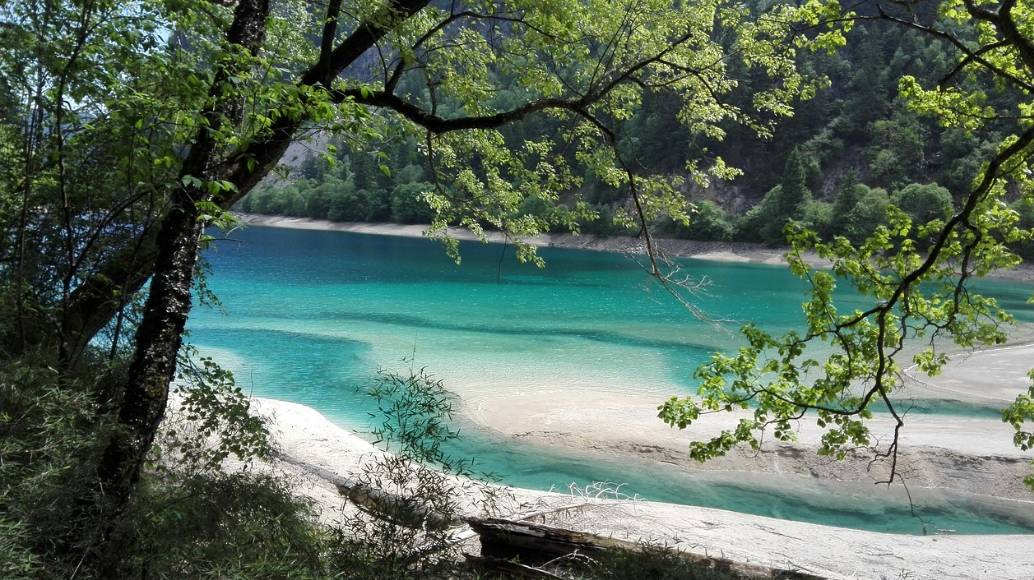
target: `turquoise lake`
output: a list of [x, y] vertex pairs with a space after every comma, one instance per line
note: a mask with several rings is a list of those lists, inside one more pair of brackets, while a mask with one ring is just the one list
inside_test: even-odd
[[[771, 330], [787, 330], [799, 324], [804, 284], [782, 267], [686, 260], [689, 270], [712, 281], [708, 291], [697, 302], [712, 318], [731, 321], [719, 327], [696, 319], [656, 286], [632, 259], [618, 254], [543, 247], [546, 269], [516, 263], [511, 247], [462, 243], [462, 266], [455, 265], [432, 240], [319, 231], [251, 227], [230, 233], [205, 254], [212, 268], [209, 281], [223, 308], [196, 307], [190, 320], [188, 341], [235, 372], [239, 385], [257, 395], [309, 405], [348, 429], [368, 427], [374, 402], [361, 391], [380, 368], [399, 368], [409, 358], [449, 384], [463, 384], [463, 393], [537, 385], [560, 389], [592, 384], [658, 394], [658, 402], [673, 392], [692, 393], [692, 371], [713, 352], [737, 346], [737, 324], [751, 320]], [[923, 533], [923, 524], [900, 503], [869, 501], [839, 505], [820, 496], [697, 480], [657, 467], [630, 469], [626, 466], [545, 452], [468, 430], [451, 451], [458, 456], [478, 458], [478, 469], [495, 474], [504, 483], [537, 489], [566, 488], [569, 482], [614, 481], [627, 483], [625, 490], [647, 499], [707, 506], [791, 519], [888, 532]], [[950, 529], [962, 533], [1032, 533], [1029, 524], [957, 500], [919, 508], [929, 529]], [[1025, 301], [1033, 289], [1017, 284], [983, 282], [982, 286], [1023, 321], [1034, 321], [1034, 311]], [[997, 410], [949, 402], [921, 404], [911, 412], [997, 416]]]

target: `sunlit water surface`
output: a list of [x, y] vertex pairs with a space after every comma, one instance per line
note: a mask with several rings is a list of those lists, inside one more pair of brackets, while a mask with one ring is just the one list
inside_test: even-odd
[[[414, 360], [462, 395], [546, 385], [551, 389], [605, 388], [657, 394], [659, 400], [675, 392], [691, 393], [693, 369], [716, 351], [736, 347], [738, 322], [751, 321], [776, 332], [799, 325], [804, 285], [783, 267], [686, 260], [687, 270], [711, 283], [698, 301], [712, 319], [728, 320], [725, 331], [694, 318], [649, 280], [639, 264], [620, 254], [544, 248], [545, 270], [516, 263], [511, 250], [499, 245], [462, 244], [462, 267], [451, 261], [438, 243], [423, 239], [330, 232], [251, 227], [234, 233], [205, 254], [213, 269], [209, 281], [223, 308], [196, 308], [189, 324], [189, 341], [236, 373], [238, 382], [256, 395], [309, 405], [346, 428], [362, 430], [369, 425], [373, 402], [363, 391], [380, 368], [397, 368]], [[694, 478], [660, 466], [630, 469], [625, 465], [551, 453], [469, 430], [451, 451], [458, 456], [477, 458], [479, 469], [496, 474], [502, 482], [529, 488], [566, 490], [570, 482], [614, 481], [628, 483], [622, 490], [652, 500], [701, 505], [789, 519], [899, 533], [948, 529], [963, 533], [1031, 533], [1033, 517], [947, 497], [920, 506], [921, 522], [900, 499], [826, 493], [819, 487], [805, 491]], [[1026, 303], [1030, 287], [998, 282], [983, 285], [1021, 320], [1034, 321], [1034, 311]], [[912, 412], [997, 416], [995, 409], [951, 402], [930, 402], [917, 406]], [[845, 308], [857, 299], [848, 292], [842, 292]]]

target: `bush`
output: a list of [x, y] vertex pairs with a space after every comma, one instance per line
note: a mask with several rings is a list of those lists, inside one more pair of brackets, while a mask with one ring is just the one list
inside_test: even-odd
[[912, 218], [914, 225], [919, 226], [934, 220], [946, 220], [952, 215], [954, 208], [951, 193], [946, 189], [936, 184], [924, 184], [912, 183], [900, 190], [895, 196], [895, 204]]
[[424, 196], [425, 193], [433, 190], [433, 185], [425, 182], [416, 182], [414, 183], [404, 183], [395, 187], [391, 193], [391, 220], [398, 223], [416, 223], [423, 224], [430, 223], [434, 217], [434, 211], [428, 204]]
[[341, 181], [329, 175], [325, 181], [317, 186], [307, 189], [304, 195], [306, 207], [306, 217], [314, 219], [326, 219], [329, 214], [336, 190], [340, 188]]
[[529, 195], [522, 200], [517, 212], [517, 216], [531, 216], [540, 219], [548, 219], [552, 209], [549, 202], [542, 198], [536, 195]]
[[107, 438], [103, 420], [98, 420], [101, 410], [92, 397], [99, 381], [60, 375], [42, 360], [4, 360], [0, 370], [0, 466], [0, 529], [6, 539], [0, 545], [0, 556], [14, 558], [0, 567], [4, 578], [20, 570], [29, 570], [36, 562], [51, 575], [58, 577], [70, 575], [98, 524], [98, 513], [95, 507], [95, 469]]
[[832, 210], [834, 221], [834, 229], [835, 233], [843, 233], [842, 221], [847, 219], [848, 214], [854, 209], [858, 202], [870, 189], [866, 185], [859, 183], [852, 178], [838, 190], [834, 198]]
[[580, 230], [583, 234], [604, 236], [615, 235], [626, 235], [635, 234], [634, 230], [627, 227], [622, 223], [616, 220], [616, 210], [610, 205], [603, 205], [596, 208], [598, 213], [597, 219], [583, 223]]
[[[203, 359], [199, 365], [181, 364], [182, 380], [190, 380], [195, 388], [186, 397], [185, 409], [192, 426], [171, 433], [167, 424], [136, 490], [130, 510], [120, 518], [111, 538], [119, 547], [118, 577], [180, 578], [189, 577], [247, 578], [253, 577], [319, 577], [324, 533], [305, 504], [293, 498], [286, 480], [244, 471], [233, 474], [219, 472], [221, 460], [231, 454], [246, 458], [267, 452], [264, 426], [248, 413], [247, 396], [234, 386], [228, 373]], [[102, 370], [74, 377], [62, 376], [42, 362], [28, 360], [6, 361], [0, 369], [0, 526], [0, 578], [97, 578], [97, 574], [82, 562], [98, 545], [98, 532], [111, 517], [97, 497], [96, 470], [110, 437], [109, 419], [94, 399], [101, 386], [119, 380], [117, 369], [99, 361], [83, 367]]]
[[764, 232], [771, 214], [771, 203], [765, 203], [770, 198], [766, 195], [759, 203], [740, 216], [735, 225], [736, 239], [740, 241], [757, 243], [765, 241]]
[[891, 186], [905, 182], [910, 176], [921, 175], [925, 172], [926, 162], [924, 150], [927, 137], [926, 130], [916, 116], [904, 112], [905, 108], [899, 108], [892, 119], [884, 119], [873, 122], [869, 130], [874, 142], [866, 150], [871, 174], [878, 184]]
[[[1012, 207], [1019, 215], [1019, 227], [1030, 230], [1034, 228], [1034, 198], [1024, 196], [1013, 203]], [[1017, 253], [1026, 260], [1034, 259], [1034, 240], [1017, 243], [1014, 248]]]
[[732, 238], [735, 228], [724, 209], [714, 202], [709, 200], [705, 200], [696, 203], [696, 212], [692, 214], [688, 225], [676, 224], [675, 231], [677, 236], [695, 240], [708, 241], [728, 241]]
[[802, 206], [800, 219], [801, 225], [814, 231], [819, 234], [822, 238], [827, 239], [831, 238], [833, 234], [835, 218], [833, 208], [833, 204], [818, 200], [807, 200]]
[[359, 191], [358, 194], [365, 195], [367, 211], [366, 216], [359, 221], [380, 222], [385, 222], [391, 220], [391, 204], [390, 193], [388, 190], [378, 187]]
[[243, 211], [251, 213], [264, 214], [269, 213], [271, 194], [270, 190], [266, 187], [256, 187], [253, 191], [248, 194], [241, 200], [240, 204]]
[[30, 538], [24, 525], [18, 522], [11, 521], [0, 516], [0, 577], [9, 580], [28, 580], [43, 577], [43, 573], [39, 560], [30, 548]]
[[451, 456], [446, 450], [460, 433], [451, 423], [455, 395], [446, 390], [442, 382], [420, 369], [411, 368], [407, 374], [381, 371], [375, 384], [365, 391], [377, 401], [379, 422], [369, 432], [392, 453], [376, 456], [367, 463], [357, 478], [356, 488], [375, 492], [367, 495], [370, 506], [344, 520], [345, 528], [337, 533], [337, 539], [330, 553], [331, 567], [348, 579], [377, 580], [384, 578], [462, 578], [457, 547], [451, 531], [461, 523], [463, 490], [473, 486], [485, 492], [483, 510], [493, 510], [495, 498], [490, 489], [474, 481], [467, 482], [454, 476], [472, 477], [471, 461]]
[[884, 189], [876, 188], [869, 188], [862, 185], [863, 189], [856, 204], [841, 220], [841, 228], [842, 234], [854, 243], [860, 243], [873, 234], [878, 225], [885, 225], [888, 220], [888, 208], [890, 204], [890, 198]]
[[290, 484], [283, 478], [246, 472], [230, 473], [210, 472], [191, 476], [168, 474], [159, 479], [149, 478], [132, 514], [126, 540], [129, 549], [124, 555], [122, 572], [127, 576], [134, 576], [145, 569], [150, 578], [314, 578], [323, 576], [322, 554], [327, 536], [308, 505], [292, 496]]
[[767, 244], [778, 245], [785, 243], [783, 229], [788, 221], [797, 216], [785, 213], [790, 204], [784, 195], [782, 185], [777, 185], [768, 192], [759, 203], [746, 212], [738, 222], [736, 228], [739, 240], [753, 242], [762, 242]]
[[364, 221], [369, 212], [368, 199], [365, 190], [356, 190], [350, 187], [342, 186], [333, 197], [328, 210], [327, 219], [334, 221]]

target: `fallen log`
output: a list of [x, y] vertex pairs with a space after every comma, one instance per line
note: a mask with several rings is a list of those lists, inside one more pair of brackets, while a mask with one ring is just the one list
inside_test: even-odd
[[[526, 522], [492, 518], [487, 519], [469, 518], [467, 522], [480, 537], [482, 561], [478, 564], [483, 567], [496, 562], [511, 562], [516, 560], [526, 567], [538, 566], [576, 553], [602, 563], [619, 558], [633, 558], [640, 556], [646, 560], [663, 552], [665, 558], [677, 558], [694, 570], [713, 573], [715, 577], [741, 579], [821, 580], [821, 577], [797, 570], [781, 569], [737, 562], [728, 559], [706, 556], [639, 542], [633, 542], [582, 532]], [[515, 572], [495, 567], [496, 572], [513, 574]]]
[[365, 512], [398, 525], [414, 529], [431, 530], [446, 530], [462, 526], [464, 522], [457, 517], [451, 517], [435, 512], [421, 499], [383, 490], [363, 482], [356, 478], [350, 478], [316, 465], [286, 459], [284, 460], [334, 485], [340, 495], [348, 499], [354, 505]]
[[525, 565], [515, 561], [467, 554], [463, 554], [469, 567], [480, 571], [503, 575], [508, 578], [519, 578], [535, 580], [564, 580], [563, 577], [541, 569]]

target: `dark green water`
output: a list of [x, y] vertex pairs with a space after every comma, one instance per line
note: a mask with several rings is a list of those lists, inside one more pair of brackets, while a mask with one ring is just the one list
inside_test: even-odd
[[[501, 390], [607, 388], [657, 393], [659, 401], [672, 392], [690, 392], [692, 371], [714, 351], [736, 346], [735, 322], [724, 330], [693, 318], [653, 284], [635, 262], [618, 254], [543, 248], [548, 265], [542, 270], [517, 264], [509, 252], [500, 262], [501, 245], [462, 244], [463, 267], [451, 263], [437, 243], [421, 239], [253, 227], [235, 233], [206, 254], [214, 269], [210, 281], [226, 311], [198, 308], [190, 321], [190, 341], [237, 373], [238, 383], [258, 395], [306, 404], [348, 428], [366, 427], [373, 402], [355, 389], [368, 384], [378, 368], [402, 366], [402, 358], [411, 358], [463, 394]], [[480, 469], [497, 474], [503, 482], [530, 488], [567, 488], [568, 482], [617, 481], [629, 484], [623, 490], [648, 499], [708, 506], [791, 519], [890, 532], [922, 533], [923, 526], [898, 499], [882, 498], [868, 490], [862, 499], [834, 489], [821, 493], [699, 480], [658, 467], [636, 467], [548, 454], [469, 430], [453, 451], [460, 456], [478, 457]], [[701, 306], [715, 319], [754, 321], [772, 330], [786, 330], [799, 323], [803, 284], [782, 267], [686, 261], [693, 274], [711, 279], [710, 295], [699, 298]], [[1020, 518], [992, 514], [958, 499], [940, 498], [919, 509], [929, 529], [951, 529], [963, 533], [1031, 533]], [[1022, 320], [1034, 320], [1034, 313], [1025, 302], [1029, 287], [994, 283], [985, 287], [1004, 300]], [[996, 410], [936, 401], [916, 408], [913, 412], [995, 416]]]

